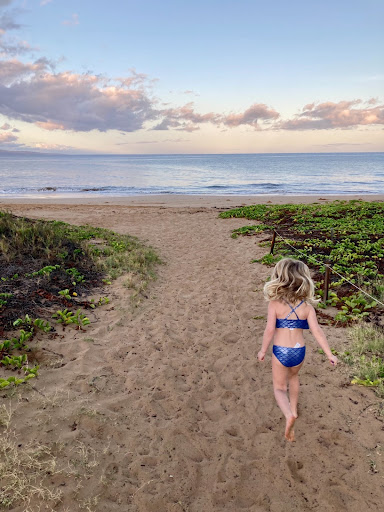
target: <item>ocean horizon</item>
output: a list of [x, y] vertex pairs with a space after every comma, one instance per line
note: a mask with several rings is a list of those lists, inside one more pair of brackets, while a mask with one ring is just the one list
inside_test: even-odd
[[324, 194], [331, 195], [379, 194], [384, 193], [384, 152], [366, 153], [263, 153], [241, 154], [169, 154], [123, 155], [109, 154], [71, 155], [17, 152], [12, 153], [0, 153], [0, 197], [36, 198], [117, 197], [153, 194], [218, 195], [310, 195]]

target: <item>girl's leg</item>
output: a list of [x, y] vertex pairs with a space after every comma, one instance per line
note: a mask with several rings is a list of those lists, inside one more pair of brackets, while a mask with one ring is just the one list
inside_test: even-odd
[[289, 386], [289, 397], [291, 410], [296, 419], [298, 416], [298, 404], [299, 388], [300, 386], [298, 373], [303, 363], [295, 367], [289, 368], [288, 376]]
[[272, 368], [273, 382], [274, 394], [278, 405], [286, 418], [285, 438], [290, 441], [294, 441], [294, 434], [293, 427], [296, 419], [291, 409], [291, 408], [287, 393], [287, 389], [289, 369], [280, 363], [274, 354], [272, 357]]

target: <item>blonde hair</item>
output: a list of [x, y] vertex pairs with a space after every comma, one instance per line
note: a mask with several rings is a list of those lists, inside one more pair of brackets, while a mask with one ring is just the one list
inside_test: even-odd
[[276, 300], [284, 300], [290, 303], [294, 303], [302, 300], [314, 304], [318, 302], [315, 298], [315, 287], [310, 275], [309, 269], [307, 265], [301, 261], [288, 258], [284, 258], [277, 263], [273, 271], [270, 281], [265, 284], [264, 289], [264, 295], [267, 301]]

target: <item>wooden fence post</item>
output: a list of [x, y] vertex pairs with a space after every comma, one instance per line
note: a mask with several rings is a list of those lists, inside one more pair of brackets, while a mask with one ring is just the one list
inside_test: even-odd
[[270, 254], [273, 254], [275, 242], [276, 237], [276, 233], [277, 232], [273, 231], [273, 236], [271, 244]]
[[325, 304], [328, 299], [328, 295], [330, 279], [330, 269], [328, 265], [326, 267], [325, 273], [324, 286], [324, 290], [323, 301]]
[[[324, 305], [328, 299], [328, 295], [330, 280], [330, 271], [329, 264], [330, 266], [330, 261], [328, 261], [325, 272], [324, 287], [324, 294], [323, 299]], [[334, 240], [334, 228], [331, 228], [331, 237], [332, 243]]]

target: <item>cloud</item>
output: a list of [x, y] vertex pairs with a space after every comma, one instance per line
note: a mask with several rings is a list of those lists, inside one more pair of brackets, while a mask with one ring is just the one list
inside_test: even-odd
[[48, 71], [51, 66], [47, 59], [39, 59], [32, 63], [24, 63], [16, 59], [12, 59], [5, 61], [0, 61], [0, 86], [8, 86], [12, 87], [13, 84], [22, 83], [23, 79], [27, 80], [31, 77], [36, 77]]
[[21, 28], [21, 25], [15, 22], [11, 13], [7, 12], [0, 16], [0, 27], [1, 31], [5, 32], [11, 30], [13, 30]]
[[[17, 30], [23, 27], [15, 21], [14, 16], [20, 11], [13, 9], [15, 10], [8, 11], [4, 13], [0, 16], [0, 57], [6, 57], [15, 56], [19, 54], [25, 54], [30, 52], [34, 50], [26, 41], [21, 40], [17, 40], [13, 38], [8, 35], [9, 31]], [[8, 5], [4, 1], [2, 5]]]
[[62, 23], [62, 25], [69, 26], [74, 26], [79, 24], [78, 14], [75, 13], [74, 15], [73, 13], [70, 20], [64, 20]]
[[31, 147], [38, 149], [48, 150], [65, 151], [76, 149], [74, 147], [66, 145], [58, 144], [50, 144], [37, 142], [37, 143], [32, 144]]
[[48, 131], [62, 130], [66, 130], [65, 125], [58, 123], [57, 123], [50, 121], [38, 121], [34, 123], [37, 125], [35, 126], [37, 126]]
[[177, 138], [177, 139], [154, 140], [146, 141], [136, 141], [120, 143], [116, 143], [115, 145], [125, 145], [144, 144], [156, 144], [160, 143], [161, 144], [169, 142], [176, 143], [182, 143], [190, 141], [190, 139], [181, 138]]
[[52, 0], [41, 0], [40, 2], [40, 6], [44, 6], [52, 2]]
[[9, 143], [10, 143], [14, 142], [18, 140], [18, 137], [9, 133], [0, 133], [0, 144]]
[[118, 77], [114, 79], [122, 86], [130, 87], [134, 86], [138, 86], [142, 87], [144, 84], [148, 88], [152, 87], [159, 79], [151, 79], [147, 74], [143, 73], [138, 73], [133, 67], [128, 70], [131, 76], [125, 77]]
[[171, 128], [182, 131], [192, 132], [199, 129], [199, 124], [206, 123], [216, 123], [219, 119], [219, 115], [212, 112], [205, 114], [200, 114], [194, 111], [194, 104], [191, 102], [181, 107], [164, 109], [159, 112], [164, 119], [152, 129], [157, 130], [167, 130]]
[[11, 125], [7, 124], [9, 123], [4, 123], [1, 127], [0, 125], [0, 130], [7, 130], [11, 129]]
[[68, 130], [88, 132], [95, 129], [103, 132], [114, 129], [129, 132], [141, 129], [146, 121], [155, 119], [160, 115], [154, 108], [152, 100], [137, 76], [134, 77], [134, 86], [128, 86], [133, 83], [127, 80], [127, 84], [102, 77], [88, 73], [84, 74], [77, 74], [69, 72], [55, 73], [50, 71], [50, 63], [46, 58], [26, 64], [14, 59], [0, 63], [0, 113], [11, 119], [32, 123], [48, 130]]
[[29, 53], [34, 50], [26, 41], [7, 42], [0, 34], [0, 56], [14, 56]]
[[229, 129], [249, 127], [255, 130], [309, 130], [344, 129], [361, 126], [380, 125], [384, 124], [384, 106], [375, 98], [371, 98], [364, 102], [360, 99], [347, 101], [315, 103], [309, 103], [295, 116], [289, 119], [282, 120], [278, 111], [263, 103], [255, 103], [239, 113], [206, 112], [201, 113], [197, 111], [194, 102], [189, 102], [182, 106], [163, 106], [160, 99], [153, 97], [152, 88], [154, 81], [149, 79], [147, 75], [131, 70], [130, 75], [113, 78], [88, 72], [81, 74], [68, 71], [56, 72], [54, 63], [43, 57], [33, 62], [23, 62], [15, 58], [0, 61], [0, 113], [9, 119], [32, 123], [43, 130], [54, 131], [70, 131], [81, 132], [117, 130], [124, 133], [137, 131], [146, 128], [156, 131], [166, 131], [171, 130], [189, 133], [199, 130], [201, 126], [208, 124], [220, 128]]
[[160, 112], [164, 118], [160, 123], [153, 128], [155, 130], [162, 130], [175, 129], [181, 131], [191, 132], [199, 129], [199, 125], [206, 123], [210, 123], [217, 126], [224, 125], [231, 128], [237, 127], [243, 125], [247, 125], [257, 129], [261, 129], [259, 122], [260, 120], [268, 123], [280, 117], [280, 114], [275, 110], [268, 107], [264, 104], [253, 104], [243, 112], [238, 114], [233, 113], [227, 115], [211, 112], [204, 114], [195, 113], [194, 104], [191, 102], [182, 107], [165, 109]]
[[287, 130], [299, 130], [346, 129], [354, 127], [371, 125], [384, 124], [384, 105], [370, 106], [377, 103], [376, 100], [372, 99], [365, 103], [361, 99], [349, 101], [341, 101], [337, 103], [329, 102], [317, 104], [313, 103], [305, 106], [300, 114], [294, 118], [277, 124], [275, 128]]
[[6, 6], [11, 4], [13, 0], [0, 0], [0, 7]]
[[251, 126], [255, 128], [259, 128], [258, 121], [261, 120], [266, 121], [273, 120], [279, 118], [280, 114], [276, 111], [268, 107], [264, 104], [254, 104], [242, 113], [238, 114], [232, 114], [225, 116], [222, 120], [223, 124], [230, 127], [236, 127], [242, 125], [247, 125]]
[[196, 93], [195, 91], [191, 90], [185, 90], [184, 89], [183, 94], [192, 96], [199, 97], [200, 95], [200, 93]]

